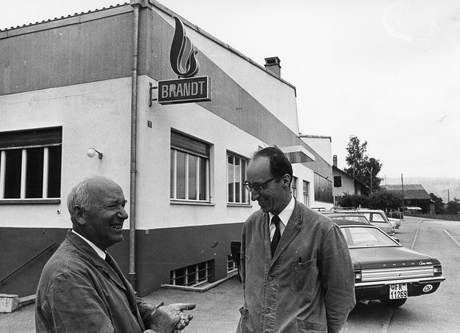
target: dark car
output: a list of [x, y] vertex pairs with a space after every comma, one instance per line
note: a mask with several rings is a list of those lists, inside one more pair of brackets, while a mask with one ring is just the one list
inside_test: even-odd
[[338, 224], [348, 244], [355, 272], [355, 291], [357, 300], [378, 300], [389, 306], [400, 306], [404, 304], [408, 297], [430, 294], [437, 290], [441, 282], [445, 280], [442, 274], [442, 269], [440, 261], [430, 256], [405, 248], [386, 233], [372, 225], [367, 225], [357, 222], [337, 219], [333, 221]]

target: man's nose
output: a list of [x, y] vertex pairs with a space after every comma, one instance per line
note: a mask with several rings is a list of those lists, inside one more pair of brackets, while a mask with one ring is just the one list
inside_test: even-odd
[[126, 211], [122, 206], [118, 213], [118, 216], [119, 218], [124, 220], [128, 218], [128, 215]]

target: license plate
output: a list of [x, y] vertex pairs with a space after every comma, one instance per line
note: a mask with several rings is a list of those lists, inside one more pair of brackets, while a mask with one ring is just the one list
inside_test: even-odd
[[399, 283], [397, 284], [390, 284], [389, 287], [389, 299], [403, 299], [408, 298], [408, 294], [407, 285], [406, 283]]

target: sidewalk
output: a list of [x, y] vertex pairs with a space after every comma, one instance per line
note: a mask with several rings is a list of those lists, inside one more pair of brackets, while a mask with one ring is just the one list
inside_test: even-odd
[[[161, 302], [167, 304], [181, 302], [185, 302], [196, 303], [197, 307], [191, 313], [195, 316], [191, 323], [183, 332], [188, 333], [230, 333], [234, 332], [240, 316], [238, 309], [242, 306], [242, 292], [241, 285], [236, 278], [233, 278], [212, 289], [205, 292], [197, 292], [183, 291], [171, 289], [160, 289], [143, 298], [148, 302], [154, 304]], [[0, 314], [0, 333], [28, 333], [35, 332], [34, 317], [34, 305], [29, 305], [15, 312], [8, 314]]]

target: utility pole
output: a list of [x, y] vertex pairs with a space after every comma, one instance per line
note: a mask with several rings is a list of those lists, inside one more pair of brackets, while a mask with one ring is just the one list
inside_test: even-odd
[[447, 202], [451, 201], [450, 200], [450, 193], [448, 188], [447, 193]]
[[401, 181], [402, 197], [402, 207], [404, 213], [404, 188], [403, 177], [403, 173], [401, 173]]

